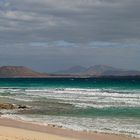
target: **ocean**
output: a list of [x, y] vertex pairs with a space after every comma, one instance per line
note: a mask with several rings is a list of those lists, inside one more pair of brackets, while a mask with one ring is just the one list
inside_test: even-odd
[[23, 110], [0, 110], [1, 116], [2, 117], [10, 118], [20, 120], [25, 120], [34, 123], [45, 125], [49, 124], [53, 124], [61, 127], [70, 129], [78, 131], [84, 131], [108, 133], [119, 134], [123, 134], [128, 135], [134, 137], [140, 137], [140, 78], [136, 77], [111, 77], [109, 78], [50, 78], [24, 78], [0, 79], [0, 102], [5, 102], [29, 106], [29, 109]]

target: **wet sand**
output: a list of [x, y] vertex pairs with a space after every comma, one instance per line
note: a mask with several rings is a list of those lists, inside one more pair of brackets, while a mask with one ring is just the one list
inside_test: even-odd
[[18, 121], [4, 118], [0, 118], [0, 140], [79, 140], [77, 139], [82, 140], [140, 140], [140, 139], [136, 138], [133, 138], [122, 135], [104, 134], [99, 133], [79, 132], [74, 131], [66, 129], [58, 128], [57, 126], [53, 125], [41, 126], [43, 125], [34, 124], [22, 121]]

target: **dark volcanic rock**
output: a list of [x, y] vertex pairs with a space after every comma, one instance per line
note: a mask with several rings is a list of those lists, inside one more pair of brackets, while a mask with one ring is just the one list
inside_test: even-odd
[[27, 109], [28, 107], [24, 105], [18, 105], [18, 109]]

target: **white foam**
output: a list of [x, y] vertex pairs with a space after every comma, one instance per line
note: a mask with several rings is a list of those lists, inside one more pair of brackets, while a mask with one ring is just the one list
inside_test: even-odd
[[104, 89], [91, 89], [71, 88], [63, 88], [49, 89], [45, 88], [41, 89], [32, 89], [34, 88], [28, 89], [11, 89], [7, 88], [9, 89], [0, 89], [1, 96], [8, 92], [10, 94], [5, 96], [10, 99], [14, 99], [18, 101], [32, 102], [34, 100], [40, 100], [40, 98], [55, 99], [59, 101], [57, 102], [68, 103], [72, 104], [78, 107], [93, 107], [97, 108], [110, 107], [140, 107], [140, 101], [139, 103], [140, 97], [140, 92], [139, 90], [135, 90], [134, 93], [130, 90], [131, 91], [126, 90], [128, 91], [123, 90], [123, 91], [118, 90]]
[[116, 118], [82, 118], [70, 117], [56, 116], [38, 115], [31, 115], [27, 116], [19, 115], [15, 115], [9, 114], [11, 115], [2, 115], [2, 117], [10, 118], [13, 119], [26, 121], [37, 124], [44, 125], [52, 124], [66, 128], [78, 131], [89, 131], [106, 133], [119, 134], [123, 134], [128, 135], [134, 137], [140, 138], [140, 124], [139, 119], [135, 119], [126, 118], [122, 119]]
[[[77, 107], [84, 108], [90, 107], [99, 108], [120, 107], [140, 107], [140, 92], [139, 90], [133, 91], [132, 90], [128, 91], [123, 90], [123, 91], [107, 89], [82, 89], [74, 88], [52, 89], [9, 89], [11, 88], [5, 89], [1, 89], [0, 87], [0, 98], [5, 97], [13, 100], [20, 101], [30, 102], [35, 100], [40, 101], [40, 97], [41, 98], [48, 100], [52, 99], [62, 103], [68, 103], [73, 105]], [[26, 116], [22, 115], [15, 115], [16, 112], [7, 111], [3, 110], [3, 114], [2, 117], [8, 117], [13, 119], [17, 119], [24, 120], [34, 123], [42, 124], [43, 125], [47, 125], [48, 123], [53, 124], [78, 131], [94, 131], [110, 133], [125, 134], [133, 136], [140, 137], [140, 123], [139, 119], [130, 119], [126, 118], [122, 119], [112, 118], [82, 118], [57, 116], [35, 115], [37, 116], [31, 115]], [[9, 93], [5, 95], [4, 97], [4, 93]]]
[[99, 107], [97, 108], [106, 107], [114, 107], [119, 106], [128, 107], [140, 107], [140, 101], [139, 103], [140, 95], [140, 94], [136, 93], [131, 93], [127, 91], [126, 94], [123, 90], [123, 93], [119, 93], [114, 91], [111, 93], [111, 89], [109, 92], [106, 92], [106, 90], [94, 89], [87, 89], [69, 88], [65, 88], [63, 89], [35, 89], [37, 90], [31, 89], [32, 90], [28, 89], [25, 92], [25, 94], [29, 96], [29, 95], [35, 98], [46, 97], [44, 98], [50, 99], [54, 99], [62, 101], [60, 102], [69, 103], [75, 105], [75, 106], [84, 107], [87, 105], [87, 107]]

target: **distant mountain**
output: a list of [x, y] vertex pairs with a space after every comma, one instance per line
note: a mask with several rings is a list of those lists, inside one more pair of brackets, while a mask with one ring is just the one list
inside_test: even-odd
[[118, 69], [110, 66], [104, 65], [96, 65], [92, 66], [86, 69], [86, 71], [82, 74], [91, 75], [98, 75], [96, 76], [105, 75], [103, 74], [107, 71], [115, 71], [120, 69]]
[[44, 77], [49, 76], [47, 74], [43, 74], [38, 72], [36, 72], [26, 67], [22, 66], [3, 66], [1, 67], [0, 68], [0, 77], [3, 78], [8, 77], [6, 78], [11, 77]]
[[62, 74], [69, 74], [78, 75], [82, 76], [80, 75], [87, 76], [133, 76], [140, 75], [140, 71], [133, 70], [129, 70], [121, 69], [105, 65], [93, 65], [95, 66], [88, 67], [88, 68], [80, 66], [71, 67], [71, 68], [57, 72], [57, 73]]
[[88, 68], [80, 66], [71, 67], [71, 68], [57, 72], [57, 73], [50, 74], [44, 73], [40, 73], [32, 70], [32, 69], [22, 66], [4, 66], [0, 67], [0, 78], [54, 78], [58, 77], [59, 78], [63, 78], [68, 77], [66, 78], [75, 77], [89, 77], [96, 76], [94, 77], [107, 76], [140, 76], [140, 71], [132, 70], [128, 70], [120, 69], [105, 65], [97, 65], [89, 67]]
[[63, 74], [79, 74], [85, 72], [87, 68], [86, 68], [82, 66], [76, 66], [69, 68], [65, 70], [61, 70], [54, 73]]
[[101, 75], [110, 76], [140, 76], [140, 71], [132, 70], [115, 70], [117, 71], [113, 70], [115, 71], [106, 71]]

